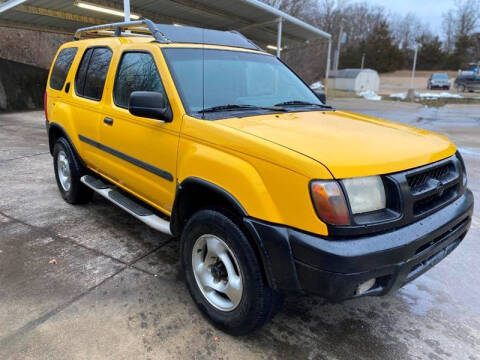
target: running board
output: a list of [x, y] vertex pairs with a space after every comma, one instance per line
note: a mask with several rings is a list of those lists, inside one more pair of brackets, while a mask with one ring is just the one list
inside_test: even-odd
[[170, 222], [154, 214], [152, 211], [112, 188], [101, 180], [91, 175], [86, 175], [81, 177], [81, 182], [102, 196], [138, 219], [150, 227], [165, 234], [172, 236], [170, 228]]

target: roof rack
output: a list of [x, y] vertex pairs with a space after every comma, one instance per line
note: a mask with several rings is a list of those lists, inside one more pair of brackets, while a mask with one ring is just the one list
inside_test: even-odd
[[[74, 37], [75, 40], [80, 40], [84, 35], [103, 36], [112, 36], [135, 35], [152, 35], [156, 41], [163, 43], [167, 43], [169, 42], [159, 30], [155, 24], [150, 20], [144, 19], [142, 20], [107, 24], [81, 28], [76, 31]], [[138, 34], [128, 33], [124, 32], [127, 30]]]
[[156, 41], [162, 43], [189, 43], [228, 46], [258, 50], [262, 51], [262, 49], [243, 35], [237, 31], [226, 31], [186, 26], [180, 26], [161, 24], [156, 24], [146, 18], [138, 21], [123, 22], [107, 24], [81, 28], [75, 32], [74, 39], [79, 40], [84, 37], [90, 36], [97, 37], [105, 36], [110, 37], [114, 36], [118, 37], [123, 36], [153, 36]]

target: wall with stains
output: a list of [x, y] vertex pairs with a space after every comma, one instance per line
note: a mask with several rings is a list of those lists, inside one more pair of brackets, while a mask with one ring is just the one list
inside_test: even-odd
[[38, 67], [4, 59], [0, 59], [0, 111], [8, 111], [29, 110], [38, 109], [43, 107], [43, 96], [48, 75], [48, 70], [43, 68]]
[[57, 50], [61, 44], [72, 40], [74, 36], [70, 35], [58, 34], [54, 33], [3, 27], [0, 27], [0, 58], [34, 66], [46, 69], [49, 69], [52, 60], [55, 55]]
[[54, 33], [3, 27], [0, 27], [0, 111], [8, 111], [38, 109], [43, 107], [43, 97], [46, 81], [51, 63], [58, 49], [61, 44], [72, 40], [72, 36]]

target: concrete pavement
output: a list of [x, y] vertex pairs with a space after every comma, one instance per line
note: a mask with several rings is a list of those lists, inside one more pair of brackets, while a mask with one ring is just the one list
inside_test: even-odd
[[[56, 186], [44, 127], [43, 112], [0, 114], [0, 359], [306, 359], [480, 359], [480, 290], [478, 258], [480, 251], [480, 215], [476, 209], [472, 230], [457, 250], [427, 273], [391, 296], [380, 298], [363, 298], [339, 304], [328, 304], [316, 297], [287, 297], [283, 311], [266, 327], [247, 337], [233, 338], [211, 327], [194, 306], [181, 278], [178, 261], [178, 242], [155, 232], [100, 197], [85, 206], [71, 206], [61, 199]], [[364, 101], [359, 98], [333, 102], [337, 107], [385, 117], [438, 131], [457, 141], [467, 163], [470, 187], [473, 191], [478, 205], [480, 200], [480, 107], [451, 105], [437, 109], [428, 109], [415, 104]], [[54, 258], [58, 264], [49, 263]]]

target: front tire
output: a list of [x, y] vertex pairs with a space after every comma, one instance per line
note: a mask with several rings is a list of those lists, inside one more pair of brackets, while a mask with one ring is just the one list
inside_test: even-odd
[[57, 140], [54, 148], [53, 157], [53, 162], [56, 181], [62, 198], [67, 202], [71, 204], [80, 204], [89, 202], [92, 198], [94, 192], [80, 181], [81, 176], [85, 175], [85, 170], [77, 158], [69, 142], [63, 136]]
[[228, 217], [219, 212], [211, 210], [201, 210], [192, 216], [183, 230], [181, 238], [182, 262], [188, 289], [194, 301], [200, 310], [214, 326], [231, 335], [244, 335], [251, 332], [260, 327], [272, 318], [281, 306], [281, 296], [277, 292], [268, 287], [264, 278], [261, 265], [249, 241], [238, 225]]

